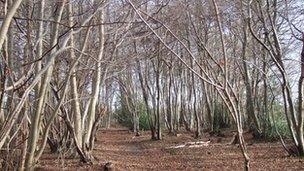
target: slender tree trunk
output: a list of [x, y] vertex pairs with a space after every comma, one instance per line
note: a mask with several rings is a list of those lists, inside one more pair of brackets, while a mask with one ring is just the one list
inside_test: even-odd
[[[28, 113], [27, 109], [28, 105], [26, 104], [23, 109], [24, 115], [25, 115], [21, 122], [22, 126], [20, 127], [22, 127], [21, 134], [21, 138], [22, 140], [26, 140], [26, 139], [28, 136], [28, 122], [27, 118]], [[20, 161], [18, 171], [23, 171], [25, 168], [25, 164], [27, 148], [27, 141], [23, 141], [25, 142], [22, 145], [20, 157]]]
[[22, 1], [23, 0], [16, 0], [12, 5], [12, 6], [8, 11], [4, 19], [0, 28], [0, 50], [2, 50], [2, 47], [7, 33], [11, 22], [13, 17], [20, 5]]
[[[71, 80], [72, 96], [73, 100], [72, 103], [74, 111], [74, 118], [73, 116], [75, 133], [78, 143], [82, 144], [82, 122], [80, 106], [78, 93], [77, 90], [76, 69], [73, 69], [73, 75]], [[69, 20], [69, 26], [72, 27], [74, 23], [73, 20], [73, 9], [72, 2], [73, 1], [69, 0], [68, 6]], [[75, 57], [74, 49], [70, 49], [69, 54], [71, 58], [72, 61], [73, 59], [74, 61]], [[74, 47], [74, 38], [73, 34], [71, 34], [70, 39], [70, 46], [73, 47]], [[85, 48], [85, 44], [84, 44], [83, 48]], [[83, 42], [85, 43], [87, 42]]]
[[[41, 86], [39, 92], [38, 98], [39, 100], [37, 105], [36, 108], [35, 114], [32, 119], [31, 124], [30, 132], [28, 142], [29, 149], [28, 150], [25, 166], [26, 170], [33, 170], [34, 165], [35, 165], [34, 161], [34, 157], [38, 139], [40, 128], [41, 116], [43, 112], [44, 107], [47, 96], [47, 92], [49, 84], [53, 70], [54, 58], [51, 58], [51, 65], [47, 70], [41, 83]], [[58, 23], [60, 22], [66, 0], [63, 0], [61, 4], [60, 5], [57, 15], [55, 17], [56, 24], [54, 24], [52, 38], [51, 42], [51, 47], [55, 46], [57, 43], [59, 25]], [[55, 53], [55, 50], [51, 50], [51, 54]]]
[[303, 32], [302, 41], [303, 45], [301, 55], [301, 75], [299, 81], [299, 91], [298, 89], [299, 96], [298, 94], [299, 103], [298, 105], [299, 109], [298, 120], [299, 122], [297, 130], [297, 136], [299, 144], [298, 147], [299, 154], [302, 156], [304, 156], [304, 119], [304, 103], [303, 99], [304, 89], [304, 34]]
[[[105, 35], [104, 31], [105, 31], [104, 25], [100, 25], [99, 28], [99, 49], [100, 49], [98, 54], [97, 61], [95, 68], [96, 72], [95, 70], [94, 80], [92, 86], [92, 92], [90, 104], [88, 112], [87, 126], [85, 132], [86, 130], [83, 142], [84, 144], [84, 148], [87, 148], [90, 143], [89, 142], [91, 135], [92, 130], [95, 119], [97, 104], [98, 96], [99, 96], [101, 80], [102, 70], [102, 60], [104, 52], [104, 47]], [[103, 10], [100, 14], [100, 21], [98, 21], [103, 23], [105, 15]]]
[[[38, 59], [42, 57], [43, 53], [43, 35], [44, 27], [43, 22], [44, 16], [45, 0], [41, 0], [39, 4], [39, 7], [38, 16], [41, 21], [39, 21], [39, 24], [37, 34], [38, 39], [39, 39], [37, 47], [37, 55], [36, 59]], [[36, 84], [35, 91], [35, 95], [38, 96], [40, 90], [41, 84], [40, 82]], [[36, 70], [37, 74], [41, 69], [42, 67], [42, 63], [40, 59], [39, 61], [37, 61]], [[36, 103], [35, 105], [37, 106], [38, 104]]]
[[[145, 85], [144, 80], [142, 73], [140, 62], [141, 61], [137, 61], [137, 65], [138, 75], [142, 91], [144, 101], [145, 105], [146, 112], [149, 117], [148, 120], [149, 118], [149, 125], [151, 133], [151, 138], [152, 140], [156, 139], [155, 130], [155, 126], [153, 122], [149, 105], [149, 98], [147, 89]], [[146, 84], [148, 84], [147, 82]]]
[[249, 117], [249, 127], [250, 131], [253, 131], [253, 135], [257, 138], [260, 137], [261, 132], [259, 124], [257, 117], [255, 113], [254, 107], [254, 103], [253, 99], [251, 83], [249, 77], [249, 73], [247, 65], [246, 53], [247, 45], [247, 28], [248, 27], [244, 26], [243, 31], [243, 38], [242, 57], [243, 60], [242, 60], [244, 71], [244, 81], [246, 89], [246, 110], [247, 114]]
[[[197, 110], [197, 98], [196, 87], [195, 89], [196, 85], [195, 78], [193, 77], [195, 77], [194, 73], [191, 73], [192, 84], [191, 88], [192, 86], [193, 98], [193, 110], [196, 122], [196, 126], [195, 137], [198, 138], [201, 136], [201, 120], [199, 114]], [[193, 67], [194, 63], [193, 59], [192, 61], [191, 59], [191, 67]]]
[[162, 134], [161, 121], [160, 106], [161, 108], [160, 103], [160, 98], [161, 94], [160, 85], [160, 60], [158, 56], [157, 63], [156, 80], [157, 102], [157, 110], [156, 108], [157, 116], [157, 139], [160, 140], [162, 139]]

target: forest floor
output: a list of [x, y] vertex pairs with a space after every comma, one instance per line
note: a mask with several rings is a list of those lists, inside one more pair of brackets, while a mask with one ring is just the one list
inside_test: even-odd
[[[154, 141], [150, 140], [150, 132], [142, 132], [140, 136], [136, 137], [132, 132], [126, 129], [116, 128], [118, 129], [103, 130], [99, 131], [95, 145], [94, 155], [97, 163], [92, 166], [81, 164], [78, 159], [74, 159], [70, 156], [66, 156], [63, 154], [50, 154], [47, 150], [43, 156], [37, 170], [47, 170], [51, 171], [64, 170], [103, 170], [103, 165], [108, 162], [112, 162], [111, 167], [115, 170], [155, 170], [159, 171], [166, 170], [233, 170], [243, 170], [243, 158], [237, 145], [229, 145], [233, 132], [228, 132], [220, 137], [206, 135], [199, 140], [193, 138], [191, 134], [185, 132], [180, 134], [179, 136], [169, 135], [164, 132], [163, 141]], [[249, 155], [251, 159], [250, 166], [252, 170], [304, 170], [304, 158], [288, 157], [288, 156], [279, 142], [260, 142], [254, 141], [248, 134], [246, 137], [248, 145]], [[178, 148], [172, 148], [189, 142], [202, 141], [206, 142], [212, 140], [207, 146], [189, 148], [189, 146]]]

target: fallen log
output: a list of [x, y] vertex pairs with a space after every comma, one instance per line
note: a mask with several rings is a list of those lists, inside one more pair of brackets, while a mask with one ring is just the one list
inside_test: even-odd
[[191, 148], [196, 148], [208, 146], [211, 141], [209, 140], [205, 142], [204, 141], [188, 142], [184, 144], [175, 146], [168, 147], [167, 149], [173, 149], [184, 148], [188, 148], [186, 147]]

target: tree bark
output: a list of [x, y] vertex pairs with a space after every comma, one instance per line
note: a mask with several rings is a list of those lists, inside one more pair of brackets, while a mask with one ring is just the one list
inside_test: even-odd
[[301, 65], [300, 63], [301, 69], [301, 75], [299, 81], [299, 88], [298, 93], [299, 93], [298, 97], [299, 103], [298, 105], [299, 109], [298, 120], [299, 122], [297, 130], [298, 134], [297, 137], [299, 142], [298, 149], [300, 155], [303, 156], [304, 156], [304, 119], [304, 102], [303, 98], [304, 90], [304, 34], [303, 32], [302, 39], [302, 43], [303, 45], [301, 55]]
[[[53, 67], [55, 60], [54, 61], [55, 57], [50, 59], [51, 65], [47, 70], [42, 80], [41, 85], [39, 92], [38, 98], [39, 100], [37, 104], [35, 113], [33, 117], [32, 118], [30, 131], [28, 141], [28, 146], [29, 146], [27, 154], [25, 166], [26, 170], [33, 170], [34, 165], [35, 165], [34, 161], [34, 157], [37, 144], [37, 142], [40, 130], [41, 118], [45, 104], [46, 101], [48, 88], [51, 77], [53, 71]], [[58, 13], [56, 14], [55, 19], [56, 23], [53, 28], [53, 31], [51, 43], [51, 47], [52, 47], [56, 45], [58, 40], [57, 40], [59, 29], [59, 23], [61, 19], [66, 1], [67, 0], [63, 0], [59, 7]], [[55, 53], [55, 49], [53, 49], [49, 58], [51, 57], [51, 55]]]
[[13, 17], [14, 16], [22, 1], [23, 0], [16, 0], [13, 4], [11, 8], [8, 11], [4, 19], [0, 29], [0, 50], [2, 50], [2, 47], [7, 33], [11, 22]]
[[[95, 68], [95, 72], [94, 79], [92, 86], [92, 92], [88, 114], [87, 125], [85, 134], [83, 142], [85, 148], [88, 147], [91, 134], [93, 125], [95, 120], [96, 110], [97, 106], [97, 102], [100, 90], [101, 79], [102, 69], [102, 62], [104, 51], [105, 32], [105, 28], [104, 25], [100, 25], [99, 28], [99, 51]], [[100, 14], [100, 22], [103, 22], [105, 18], [105, 15], [103, 10]]]
[[[75, 67], [72, 72], [73, 72], [73, 74], [71, 80], [72, 95], [73, 101], [72, 101], [74, 112], [74, 118], [73, 116], [75, 133], [78, 143], [82, 144], [82, 120], [80, 107], [78, 91], [77, 90], [78, 86], [77, 85], [76, 72]], [[69, 0], [68, 7], [69, 23], [69, 25], [71, 28], [74, 24], [73, 19], [73, 9], [72, 2], [73, 1]], [[74, 61], [75, 57], [74, 49], [71, 48], [69, 52], [69, 54], [72, 61], [73, 59]], [[70, 46], [73, 47], [74, 47], [74, 36], [72, 33], [70, 36]], [[85, 49], [86, 45], [86, 42], [84, 42], [84, 44], [82, 48]], [[73, 30], [74, 29], [70, 30], [73, 31]]]

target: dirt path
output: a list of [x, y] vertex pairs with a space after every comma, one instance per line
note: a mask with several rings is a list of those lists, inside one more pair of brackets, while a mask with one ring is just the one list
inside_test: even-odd
[[[77, 159], [67, 159], [62, 162], [58, 160], [58, 155], [51, 157], [48, 154], [48, 158], [44, 157], [41, 163], [44, 167], [61, 169], [66, 168], [69, 170], [93, 170], [102, 170], [102, 164], [108, 162], [112, 163], [114, 170], [201, 170], [243, 170], [243, 159], [237, 146], [227, 145], [230, 139], [229, 137], [225, 138], [214, 137], [204, 137], [199, 141], [206, 141], [210, 138], [211, 142], [208, 147], [170, 149], [170, 147], [183, 144], [187, 142], [192, 142], [197, 141], [190, 135], [185, 133], [178, 137], [164, 134], [164, 140], [160, 141], [150, 141], [149, 132], [143, 132], [140, 137], [135, 137], [133, 133], [127, 130], [119, 129], [113, 129], [111, 130], [103, 130], [98, 133], [97, 140], [95, 146], [94, 154], [98, 162], [93, 167], [80, 164]], [[288, 157], [279, 143], [256, 143], [248, 146], [249, 152], [251, 159], [251, 164], [252, 170], [304, 170], [304, 159]]]

